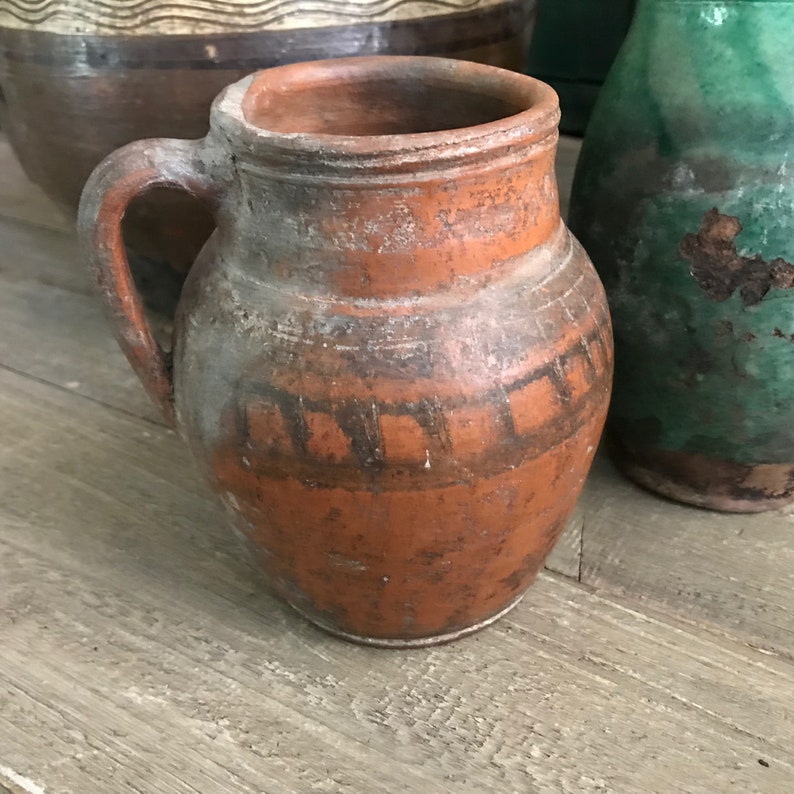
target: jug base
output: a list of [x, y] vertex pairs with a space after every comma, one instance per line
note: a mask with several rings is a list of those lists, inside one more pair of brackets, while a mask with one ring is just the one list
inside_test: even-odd
[[338, 638], [354, 643], [371, 647], [398, 649], [419, 648], [445, 644], [467, 636], [479, 631], [494, 623], [516, 607], [525, 596], [526, 590], [511, 601], [503, 608], [496, 613], [474, 624], [455, 631], [423, 637], [401, 638], [387, 638], [363, 636], [343, 631], [291, 603], [291, 607], [309, 621], [322, 630]]
[[757, 513], [779, 509], [794, 502], [794, 464], [744, 464], [699, 454], [653, 449], [633, 449], [629, 445], [611, 438], [609, 445], [610, 455], [620, 471], [629, 479], [647, 490], [679, 502], [701, 508], [730, 513]]

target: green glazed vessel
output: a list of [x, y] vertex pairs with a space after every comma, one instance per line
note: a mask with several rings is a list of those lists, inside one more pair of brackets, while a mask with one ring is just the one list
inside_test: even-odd
[[794, 201], [794, 0], [640, 0], [631, 30], [607, 80], [589, 124], [573, 187], [569, 225], [591, 255], [608, 292], [615, 330], [616, 372], [608, 435], [612, 455], [629, 478], [664, 495], [699, 506], [738, 512], [756, 512], [794, 501]]

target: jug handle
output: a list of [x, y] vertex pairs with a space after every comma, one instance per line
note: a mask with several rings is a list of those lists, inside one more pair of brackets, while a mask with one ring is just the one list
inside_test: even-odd
[[123, 242], [121, 223], [129, 203], [136, 197], [154, 187], [177, 187], [202, 200], [214, 210], [218, 195], [217, 185], [208, 173], [209, 169], [202, 157], [204, 140], [150, 139], [128, 144], [111, 154], [94, 170], [83, 189], [78, 214], [78, 234], [83, 257], [91, 267], [108, 309], [116, 337], [125, 355], [150, 396], [159, 407], [170, 426], [175, 424], [171, 357], [154, 338], [130, 270]]

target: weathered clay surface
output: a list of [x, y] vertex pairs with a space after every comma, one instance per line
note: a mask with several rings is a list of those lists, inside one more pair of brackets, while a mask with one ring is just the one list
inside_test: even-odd
[[[214, 104], [211, 133], [203, 143], [141, 142], [108, 159], [86, 187], [81, 214], [81, 237], [111, 306], [122, 346], [151, 393], [178, 425], [274, 587], [301, 612], [336, 634], [376, 644], [419, 644], [450, 639], [484, 625], [513, 605], [535, 578], [575, 504], [601, 434], [612, 372], [611, 331], [603, 290], [588, 259], [561, 222], [553, 167], [558, 109], [554, 92], [536, 80], [489, 67], [437, 59], [368, 58], [281, 67], [232, 86]], [[138, 315], [116, 232], [124, 200], [158, 177], [203, 196], [214, 206], [219, 228], [188, 275], [177, 318], [173, 367], [175, 404], [171, 401], [169, 364]]]

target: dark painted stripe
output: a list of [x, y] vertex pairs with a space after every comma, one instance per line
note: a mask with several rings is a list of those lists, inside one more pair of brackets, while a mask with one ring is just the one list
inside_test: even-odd
[[[560, 393], [564, 408], [557, 417], [529, 433], [518, 434], [509, 422], [512, 433], [473, 456], [436, 455], [432, 470], [425, 469], [425, 460], [393, 462], [372, 450], [381, 448], [380, 437], [371, 428], [353, 427], [362, 407], [356, 400], [333, 404], [324, 400], [301, 400], [301, 409], [325, 413], [338, 419], [342, 413], [349, 420], [342, 422], [342, 429], [354, 444], [350, 448], [359, 458], [357, 465], [337, 462], [327, 463], [307, 457], [305, 447], [297, 446], [293, 437], [293, 452], [287, 455], [274, 450], [264, 450], [247, 443], [247, 401], [239, 404], [237, 414], [232, 420], [241, 441], [224, 445], [222, 454], [236, 460], [239, 467], [267, 479], [299, 479], [316, 487], [375, 488], [379, 490], [395, 490], [441, 488], [467, 483], [469, 477], [492, 477], [536, 459], [573, 436], [596, 419], [609, 385], [608, 373], [592, 371], [587, 392], [573, 399], [570, 394]], [[523, 376], [508, 387], [499, 387], [477, 395], [446, 400], [434, 407], [436, 413], [462, 406], [481, 407], [487, 411], [504, 403], [504, 410], [509, 412], [508, 395], [539, 378], [556, 376], [570, 357], [581, 357], [583, 346], [577, 343], [558, 359]], [[378, 403], [376, 409], [377, 414], [410, 416], [426, 429], [428, 405]], [[284, 400], [298, 400], [293, 396], [262, 384], [250, 389], [246, 394], [260, 396], [283, 411]], [[588, 338], [589, 346], [603, 343], [598, 327]], [[369, 450], [362, 459], [354, 448], [358, 439], [361, 450]], [[374, 479], [368, 486], [365, 481], [373, 475]]]
[[[515, 436], [510, 443], [496, 444], [473, 458], [436, 457], [428, 470], [423, 462], [392, 462], [387, 458], [379, 460], [377, 466], [338, 462], [328, 463], [270, 450], [259, 450], [245, 443], [219, 444], [209, 464], [216, 471], [227, 471], [230, 463], [242, 472], [254, 474], [258, 479], [271, 481], [296, 480], [311, 488], [325, 489], [336, 488], [358, 491], [388, 492], [444, 489], [489, 479], [517, 469], [552, 452], [587, 428], [603, 421], [602, 402], [588, 394], [556, 418], [527, 437]], [[230, 482], [223, 486], [231, 489]]]
[[[501, 385], [475, 395], [462, 395], [440, 401], [440, 409], [449, 410], [499, 405], [512, 393], [519, 391], [531, 383], [547, 377], [554, 384], [563, 401], [570, 400], [570, 392], [563, 375], [566, 362], [584, 355], [584, 345], [578, 341], [553, 361], [532, 370], [508, 385]], [[285, 399], [298, 398], [268, 384], [250, 382], [245, 385], [245, 397], [259, 398], [280, 406]], [[328, 400], [300, 396], [305, 410], [333, 415], [345, 401], [332, 402]], [[378, 412], [388, 415], [416, 417], [417, 403], [391, 403], [378, 401]], [[604, 355], [603, 329], [607, 321], [607, 315], [600, 315], [584, 338], [588, 348], [598, 346]], [[598, 387], [603, 375], [591, 369], [591, 387]]]
[[[135, 69], [205, 69], [254, 70], [292, 62], [354, 55], [391, 54], [437, 55], [450, 54], [529, 35], [535, 12], [535, 2], [513, 0], [482, 10], [374, 24], [370, 23], [290, 30], [210, 35], [120, 36], [66, 35], [37, 31], [0, 29], [0, 63], [29, 63], [69, 70], [76, 67], [100, 70]], [[207, 45], [212, 45], [218, 53], [213, 58], [207, 54]]]

